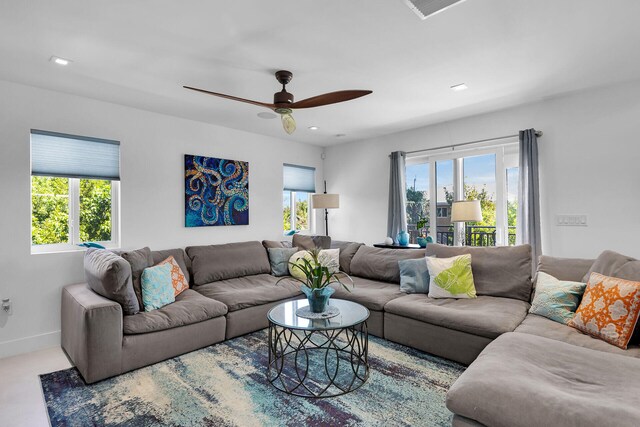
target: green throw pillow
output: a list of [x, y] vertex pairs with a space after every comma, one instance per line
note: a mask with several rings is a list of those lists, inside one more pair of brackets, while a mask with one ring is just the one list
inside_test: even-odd
[[467, 254], [449, 258], [440, 258], [426, 257], [430, 277], [429, 290], [428, 296], [432, 298], [476, 298], [476, 294], [471, 265], [471, 255]]
[[569, 281], [561, 281], [550, 275], [543, 272], [538, 272], [536, 283], [535, 295], [529, 312], [538, 315], [542, 316], [563, 324], [567, 324], [574, 316], [581, 298], [585, 290], [586, 283]]

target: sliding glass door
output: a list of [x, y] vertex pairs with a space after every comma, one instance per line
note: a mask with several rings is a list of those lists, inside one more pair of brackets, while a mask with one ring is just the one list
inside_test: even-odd
[[[517, 146], [512, 144], [498, 147], [407, 158], [407, 219], [412, 242], [420, 235], [430, 235], [435, 242], [446, 245], [453, 245], [463, 239], [467, 246], [487, 246], [514, 245], [517, 202], [518, 169], [517, 164]], [[457, 200], [479, 200], [482, 212], [482, 221], [464, 223], [451, 223], [451, 204]], [[419, 219], [425, 219], [425, 226], [418, 229]]]

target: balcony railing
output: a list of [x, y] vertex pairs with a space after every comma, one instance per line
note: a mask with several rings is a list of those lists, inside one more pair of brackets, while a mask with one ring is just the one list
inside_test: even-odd
[[[496, 246], [496, 227], [490, 226], [467, 226], [465, 233], [465, 244], [468, 246]], [[439, 227], [436, 231], [436, 242], [445, 245], [454, 246], [454, 232], [452, 227], [447, 226], [445, 227]], [[508, 245], [516, 245], [516, 226], [508, 226]], [[411, 243], [416, 243], [416, 238], [420, 236], [415, 224], [409, 224], [408, 229]], [[427, 233], [429, 233], [429, 227], [426, 227]]]

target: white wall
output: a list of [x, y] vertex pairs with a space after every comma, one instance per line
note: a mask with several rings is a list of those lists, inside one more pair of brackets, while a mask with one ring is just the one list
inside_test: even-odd
[[[595, 257], [604, 249], [611, 249], [640, 258], [640, 134], [637, 127], [640, 122], [640, 81], [568, 95], [509, 109], [471, 117], [377, 138], [353, 142], [327, 149], [325, 168], [329, 191], [340, 193], [342, 208], [330, 212], [329, 228], [334, 238], [362, 241], [369, 244], [381, 241], [386, 236], [389, 168], [388, 153], [398, 150], [407, 151], [515, 134], [520, 130], [533, 127], [545, 133], [539, 140], [543, 242], [543, 253], [556, 256], [573, 257]], [[560, 227], [555, 225], [556, 214], [588, 214], [588, 227]]]
[[[0, 298], [12, 298], [13, 315], [0, 314], [0, 357], [11, 355], [59, 343], [61, 289], [64, 285], [83, 281], [82, 252], [34, 255], [30, 254], [30, 129], [38, 129], [121, 141], [121, 243], [123, 248], [149, 247], [156, 249], [249, 240], [282, 239], [282, 162], [315, 166], [318, 189], [323, 178], [321, 148], [143, 111], [60, 93], [0, 81], [0, 265], [2, 272], [0, 280]], [[184, 228], [184, 154], [194, 154], [248, 161], [250, 165], [250, 226]], [[318, 230], [322, 230], [322, 216], [317, 216]]]

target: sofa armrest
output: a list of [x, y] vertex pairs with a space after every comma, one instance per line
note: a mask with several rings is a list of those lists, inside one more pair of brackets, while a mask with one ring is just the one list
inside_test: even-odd
[[121, 306], [117, 303], [101, 296], [92, 291], [87, 284], [77, 284], [64, 287], [62, 291], [61, 326], [62, 346], [82, 375], [87, 383], [92, 383], [121, 373], [123, 333], [123, 314]]

